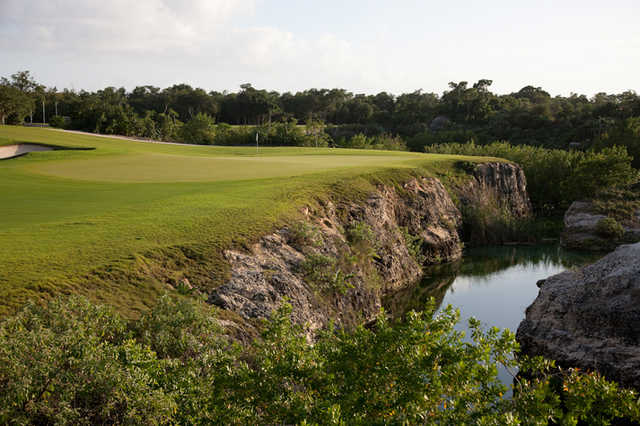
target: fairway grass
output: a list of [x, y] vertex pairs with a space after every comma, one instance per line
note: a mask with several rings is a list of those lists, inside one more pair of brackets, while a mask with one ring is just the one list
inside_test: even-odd
[[300, 208], [328, 196], [356, 197], [365, 195], [377, 180], [401, 181], [413, 174], [447, 176], [457, 173], [452, 166], [458, 160], [482, 161], [487, 159], [401, 152], [300, 148], [261, 148], [256, 155], [256, 148], [165, 145], [67, 133], [51, 129], [0, 126], [0, 145], [24, 142], [40, 143], [64, 147], [96, 148], [89, 151], [54, 151], [32, 153], [0, 163], [0, 316], [12, 313], [29, 300], [44, 300], [60, 293], [77, 293], [114, 306], [126, 316], [134, 317], [151, 305], [157, 296], [171, 288], [167, 284], [185, 277], [200, 288], [206, 289], [221, 284], [227, 273], [222, 253], [225, 248], [244, 248], [261, 236], [298, 217]]

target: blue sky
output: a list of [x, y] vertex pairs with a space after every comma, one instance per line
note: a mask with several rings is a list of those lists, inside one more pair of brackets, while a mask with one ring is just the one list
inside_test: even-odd
[[424, 91], [442, 93], [450, 81], [492, 79], [494, 92], [509, 93], [529, 84], [542, 87], [554, 94], [616, 92], [639, 89], [640, 61], [640, 1], [543, 0], [427, 1], [398, 0], [394, 1], [228, 0], [118, 0], [104, 1], [84, 0], [0, 0], [0, 75], [6, 76], [18, 70], [29, 69], [39, 81], [51, 86], [93, 90], [110, 85], [131, 88], [144, 83], [164, 87], [181, 81], [210, 90], [237, 90], [241, 83], [250, 82], [256, 87], [290, 92], [313, 87], [340, 87], [359, 93]]

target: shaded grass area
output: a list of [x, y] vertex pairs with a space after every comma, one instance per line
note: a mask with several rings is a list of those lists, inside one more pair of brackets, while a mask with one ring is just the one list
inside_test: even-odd
[[[463, 158], [458, 156], [302, 148], [267, 148], [256, 157], [255, 148], [177, 146], [127, 141], [65, 133], [47, 129], [0, 126], [0, 143], [32, 142], [72, 147], [94, 147], [94, 151], [54, 151], [33, 153], [0, 164], [0, 315], [10, 314], [31, 299], [44, 300], [58, 294], [82, 294], [93, 300], [110, 304], [128, 317], [136, 317], [155, 301], [156, 297], [184, 277], [205, 292], [223, 282], [228, 273], [222, 252], [228, 248], [246, 248], [261, 236], [299, 217], [300, 208], [327, 198], [359, 199], [366, 196], [377, 183], [399, 184], [414, 175], [437, 175], [446, 181], [464, 178], [453, 164]], [[196, 171], [204, 160], [220, 165], [208, 172]], [[482, 161], [486, 158], [473, 158], [469, 161]]]

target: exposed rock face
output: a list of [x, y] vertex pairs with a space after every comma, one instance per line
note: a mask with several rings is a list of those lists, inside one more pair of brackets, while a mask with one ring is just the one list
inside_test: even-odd
[[[209, 302], [235, 312], [244, 318], [266, 318], [287, 298], [293, 309], [294, 321], [307, 325], [310, 333], [333, 320], [342, 325], [353, 325], [371, 320], [380, 311], [382, 295], [414, 282], [422, 275], [422, 265], [447, 262], [460, 258], [462, 251], [458, 230], [461, 223], [461, 214], [441, 182], [434, 178], [415, 178], [399, 188], [381, 185], [362, 202], [328, 202], [313, 211], [305, 210], [306, 217], [301, 226], [292, 225], [262, 238], [245, 253], [229, 250], [224, 253], [231, 266], [231, 279], [210, 294]], [[491, 163], [481, 168], [475, 182], [479, 190], [494, 191], [517, 214], [527, 214], [529, 206], [524, 176], [517, 166], [501, 163]]]
[[[294, 318], [297, 322], [308, 324], [310, 331], [320, 328], [331, 319], [343, 324], [354, 324], [373, 318], [381, 308], [381, 295], [385, 292], [417, 280], [421, 273], [421, 266], [408, 250], [405, 232], [422, 239], [424, 252], [431, 261], [449, 261], [461, 256], [461, 245], [456, 229], [460, 219], [460, 214], [440, 182], [433, 178], [412, 180], [404, 185], [403, 192], [383, 185], [363, 203], [325, 204], [318, 212], [307, 212], [308, 241], [300, 242], [295, 230], [286, 228], [264, 237], [247, 254], [229, 250], [224, 253], [231, 265], [232, 275], [230, 280], [212, 293], [209, 300], [218, 306], [235, 311], [245, 318], [265, 318], [287, 298], [292, 305]], [[363, 256], [357, 244], [349, 240], [349, 231], [358, 226], [373, 238], [365, 244], [375, 250], [376, 256]], [[315, 268], [330, 279], [318, 279], [309, 268]], [[310, 262], [328, 259], [335, 260], [335, 264], [317, 263]], [[339, 279], [340, 275], [345, 276], [346, 286]]]
[[614, 249], [618, 245], [622, 243], [631, 243], [640, 241], [640, 227], [631, 227], [623, 225], [624, 235], [619, 239], [606, 236], [598, 232], [598, 223], [607, 216], [598, 213], [592, 202], [582, 201], [577, 201], [572, 204], [565, 214], [564, 219], [564, 229], [561, 240], [562, 245], [569, 248], [575, 249], [597, 251], [609, 251]]
[[617, 381], [625, 385], [640, 388], [640, 243], [630, 245], [624, 245], [595, 263], [576, 271], [567, 271], [549, 278], [542, 282], [538, 297], [526, 311], [526, 318], [521, 323], [517, 332], [517, 338], [524, 353], [532, 355], [540, 355], [557, 360], [559, 364], [597, 370], [609, 379]]
[[531, 205], [526, 187], [526, 178], [522, 168], [517, 165], [512, 163], [496, 162], [479, 164], [474, 171], [475, 182], [472, 182], [473, 191], [477, 194], [481, 194], [485, 197], [493, 195], [503, 204], [506, 205], [510, 212], [516, 217], [523, 217], [531, 214]]

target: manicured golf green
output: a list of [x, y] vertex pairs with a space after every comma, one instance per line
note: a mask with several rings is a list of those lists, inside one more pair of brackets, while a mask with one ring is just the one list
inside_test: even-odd
[[0, 315], [9, 314], [30, 299], [40, 300], [61, 293], [79, 293], [115, 306], [126, 315], [135, 316], [149, 305], [157, 295], [171, 288], [165, 283], [185, 276], [200, 286], [215, 285], [225, 278], [225, 267], [222, 250], [231, 247], [242, 247], [299, 214], [300, 207], [332, 191], [367, 192], [374, 176], [401, 177], [420, 169], [420, 173], [454, 173], [452, 163], [464, 157], [397, 152], [302, 148], [268, 148], [240, 147], [184, 146], [131, 141], [70, 133], [49, 129], [0, 126], [0, 144], [28, 142], [68, 147], [96, 148], [88, 151], [61, 150], [32, 153], [13, 159], [0, 161]]

